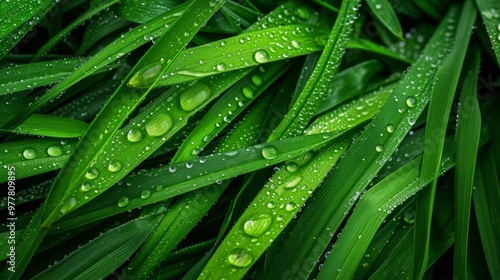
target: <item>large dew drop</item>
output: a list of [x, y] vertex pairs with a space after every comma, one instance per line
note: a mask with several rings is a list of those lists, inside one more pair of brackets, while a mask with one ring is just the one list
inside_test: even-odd
[[23, 157], [26, 159], [35, 159], [37, 156], [37, 154], [35, 150], [30, 148], [23, 150]]
[[160, 112], [151, 118], [146, 125], [146, 130], [149, 135], [154, 137], [158, 137], [163, 135], [168, 132], [168, 130], [172, 127], [173, 123], [172, 119], [169, 114], [164, 112]]
[[268, 61], [269, 59], [270, 58], [268, 53], [267, 52], [267, 51], [261, 49], [256, 52], [255, 51], [254, 57], [255, 61], [259, 63], [264, 63]]
[[75, 208], [79, 202], [77, 198], [73, 196], [67, 201], [61, 209], [60, 212], [63, 214], [65, 214], [69, 212]]
[[266, 159], [273, 159], [277, 157], [278, 157], [279, 153], [276, 147], [272, 146], [273, 145], [268, 145], [262, 149], [262, 156]]
[[228, 262], [232, 265], [238, 267], [245, 267], [249, 266], [252, 262], [253, 258], [249, 251], [248, 250], [241, 248], [235, 248], [229, 253], [228, 258]]
[[302, 178], [303, 177], [298, 176], [296, 177], [295, 177], [283, 184], [284, 188], [289, 189], [294, 187], [301, 182]]
[[247, 220], [244, 224], [243, 229], [246, 234], [253, 237], [258, 237], [262, 235], [270, 226], [272, 221], [272, 217], [266, 214], [259, 214], [261, 215], [256, 215]]
[[62, 151], [61, 147], [57, 146], [50, 146], [47, 150], [47, 154], [53, 157], [56, 157], [62, 155]]
[[417, 101], [415, 97], [411, 96], [406, 99], [406, 103], [408, 107], [413, 107], [415, 106]]
[[93, 167], [91, 168], [86, 172], [85, 176], [87, 179], [92, 180], [97, 178], [99, 174], [99, 170], [97, 168]]
[[118, 201], [118, 207], [122, 208], [128, 206], [130, 202], [129, 198], [127, 197], [121, 197]]
[[132, 128], [128, 131], [127, 136], [127, 140], [131, 142], [138, 142], [143, 138], [143, 134], [142, 130], [141, 130], [137, 128]]
[[92, 186], [90, 182], [84, 182], [81, 186], [81, 191], [86, 192], [92, 189]]
[[112, 160], [109, 164], [108, 166], [108, 170], [111, 172], [117, 172], [121, 170], [122, 168], [122, 163], [120, 161], [116, 160]]
[[145, 67], [137, 72], [129, 81], [127, 84], [128, 87], [144, 87], [152, 84], [156, 78], [160, 73], [161, 69], [161, 64], [153, 64], [155, 65], [150, 65]]
[[186, 111], [191, 111], [197, 108], [210, 98], [212, 91], [209, 87], [202, 83], [196, 83], [190, 88], [182, 93], [180, 97], [180, 104], [182, 109]]

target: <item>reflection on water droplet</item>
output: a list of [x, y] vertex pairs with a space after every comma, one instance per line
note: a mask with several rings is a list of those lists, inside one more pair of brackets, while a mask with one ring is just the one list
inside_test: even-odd
[[30, 148], [23, 150], [23, 157], [26, 159], [35, 159], [37, 156], [37, 154], [35, 150]]
[[86, 192], [90, 190], [91, 190], [92, 186], [90, 182], [84, 182], [81, 186], [81, 191]]
[[277, 157], [278, 157], [279, 153], [276, 147], [272, 146], [273, 145], [268, 145], [262, 149], [262, 154], [265, 159], [273, 159]]
[[300, 49], [301, 47], [300, 43], [297, 41], [294, 40], [291, 42], [293, 47], [297, 49]]
[[61, 147], [57, 146], [50, 146], [47, 150], [47, 154], [54, 157], [62, 155], [62, 151]]
[[79, 202], [77, 198], [73, 196], [67, 201], [61, 209], [60, 212], [63, 214], [65, 214], [69, 212], [75, 208]]
[[286, 168], [289, 172], [293, 173], [293, 172], [297, 171], [298, 167], [298, 164], [294, 162], [289, 162], [288, 164], [287, 162]]
[[383, 145], [380, 144], [375, 147], [375, 148], [377, 152], [382, 152], [384, 148]]
[[268, 201], [267, 207], [271, 209], [275, 208], [276, 206], [275, 202], [274, 201], [270, 201], [269, 203]]
[[186, 111], [191, 111], [197, 108], [210, 98], [212, 91], [208, 86], [203, 83], [197, 82], [187, 90], [183, 91], [180, 97], [180, 104], [182, 109]]
[[158, 137], [163, 135], [168, 132], [168, 130], [172, 127], [173, 123], [172, 119], [168, 113], [164, 112], [159, 112], [150, 119], [146, 125], [146, 130], [149, 135], [154, 137]]
[[258, 237], [262, 235], [270, 226], [272, 221], [272, 217], [266, 214], [260, 214], [252, 217], [245, 222], [243, 228], [244, 232], [248, 235], [254, 237]]
[[141, 192], [141, 197], [142, 199], [146, 199], [150, 197], [151, 193], [149, 190], [145, 190]]
[[122, 207], [121, 208], [125, 207], [129, 205], [130, 201], [128, 197], [121, 197], [118, 202], [118, 207]]
[[221, 62], [222, 63], [219, 63], [216, 67], [217, 70], [221, 72], [226, 71], [227, 67], [226, 64]]
[[417, 101], [415, 97], [411, 96], [410, 96], [406, 99], [406, 103], [408, 107], [413, 107], [415, 106]]
[[232, 265], [238, 267], [245, 267], [249, 266], [252, 262], [253, 258], [249, 251], [245, 249], [241, 248], [235, 248], [229, 253], [228, 258], [228, 262]]
[[410, 208], [406, 210], [404, 214], [404, 219], [407, 223], [412, 224], [414, 223], [415, 219], [415, 208]]
[[387, 128], [387, 130], [389, 133], [393, 133], [395, 128], [393, 124], [388, 124], [386, 130]]
[[132, 128], [128, 131], [127, 136], [127, 140], [131, 142], [138, 142], [143, 138], [143, 134], [142, 130], [141, 130], [137, 128]]
[[300, 7], [296, 9], [294, 13], [296, 15], [301, 19], [304, 20], [308, 20], [310, 17], [310, 13], [308, 9], [304, 7]]
[[254, 57], [255, 61], [259, 63], [264, 63], [268, 61], [270, 57], [269, 58], [269, 54], [266, 51], [261, 49], [256, 52], [255, 51]]
[[416, 119], [414, 118], [408, 118], [408, 122], [410, 125], [414, 125], [416, 121]]
[[91, 168], [86, 172], [85, 176], [87, 179], [92, 180], [97, 178], [99, 174], [99, 170], [97, 168], [93, 167]]
[[296, 204], [294, 202], [290, 202], [286, 205], [285, 209], [288, 211], [292, 211], [296, 208]]
[[261, 86], [263, 82], [262, 77], [259, 75], [253, 75], [251, 79], [253, 84], [256, 86]]
[[298, 176], [294, 178], [293, 178], [284, 184], [284, 188], [288, 189], [291, 188], [295, 187], [295, 186], [301, 182], [302, 178], [303, 177]]
[[138, 87], [147, 86], [153, 83], [156, 78], [160, 73], [161, 69], [161, 64], [152, 64], [154, 65], [149, 65], [145, 67], [140, 70], [131, 78], [127, 84], [128, 87]]
[[112, 172], [117, 172], [121, 170], [122, 168], [122, 164], [121, 162], [117, 160], [114, 160], [110, 162], [108, 166], [108, 170]]

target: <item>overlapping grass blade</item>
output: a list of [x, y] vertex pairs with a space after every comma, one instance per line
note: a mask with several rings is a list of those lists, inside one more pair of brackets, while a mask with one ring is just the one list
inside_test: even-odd
[[53, 37], [46, 43], [41, 47], [38, 50], [33, 57], [33, 61], [37, 61], [54, 46], [57, 42], [61, 40], [74, 29], [79, 25], [85, 22], [89, 18], [93, 16], [106, 9], [109, 9], [110, 6], [120, 1], [118, 0], [107, 0], [100, 2], [96, 5], [92, 6], [89, 10], [82, 14], [70, 24]]
[[425, 133], [425, 148], [420, 177], [421, 184], [426, 184], [432, 178], [432, 185], [425, 189], [417, 196], [417, 207], [415, 227], [415, 264], [413, 277], [416, 279], [421, 279], [427, 267], [427, 252], [429, 244], [430, 228], [430, 224], [433, 210], [433, 203], [438, 174], [449, 116], [452, 104], [459, 79], [476, 16], [475, 7], [472, 1], [466, 1], [463, 6], [462, 11], [457, 28], [456, 36], [453, 40], [453, 47], [436, 74], [436, 81], [432, 88], [430, 104]]
[[369, 40], [368, 40], [361, 38], [355, 38], [357, 39], [350, 40], [348, 44], [350, 48], [362, 50], [371, 52], [375, 53], [394, 59], [405, 63], [410, 64], [414, 61], [400, 54], [395, 52]]
[[500, 39], [499, 41], [500, 33], [500, 2], [496, 1], [480, 0], [475, 0], [476, 4], [480, 12], [482, 17], [482, 21], [485, 26], [489, 36], [491, 44], [496, 55], [498, 65], [500, 66]]
[[[0, 18], [0, 38], [6, 37], [24, 23], [37, 16], [42, 12], [47, 10], [55, 4], [52, 0], [46, 0], [34, 2], [16, 1], [5, 1], [1, 3], [0, 8], [2, 12]], [[31, 23], [32, 26], [34, 23]]]
[[475, 180], [475, 187], [473, 190], [473, 201], [482, 244], [485, 251], [484, 253], [492, 280], [500, 276], [500, 269], [498, 265], [500, 258], [500, 243], [498, 239], [500, 232], [498, 225], [498, 218], [500, 214], [500, 206], [498, 202], [500, 198], [500, 185], [498, 180], [499, 174], [495, 161], [491, 147], [486, 147], [485, 151], [482, 151], [478, 157]]
[[159, 216], [155, 215], [150, 215], [147, 217], [138, 218], [115, 228], [101, 235], [75, 251], [57, 263], [32, 279], [62, 279], [70, 277], [74, 279], [100, 279], [106, 277], [110, 272], [115, 270], [129, 258], [147, 238], [150, 231], [159, 221]]
[[390, 2], [386, 0], [369, 0], [366, 1], [372, 12], [379, 21], [394, 35], [399, 39], [403, 39], [403, 33], [401, 25], [394, 11]]
[[273, 141], [282, 137], [288, 137], [300, 134], [312, 117], [324, 99], [328, 88], [328, 80], [337, 73], [341, 60], [343, 54], [347, 45], [348, 37], [352, 30], [352, 25], [356, 17], [357, 10], [359, 9], [359, 1], [354, 0], [342, 3], [340, 11], [321, 56], [313, 72], [307, 81], [300, 95], [284, 119], [270, 136], [268, 141]]
[[[438, 28], [421, 56], [409, 70], [396, 87], [379, 113], [359, 137], [343, 158], [310, 200], [294, 228], [290, 230], [290, 234], [282, 250], [270, 260], [268, 275], [267, 279], [274, 279], [284, 271], [289, 271], [291, 275], [308, 275], [313, 269], [331, 238], [330, 233], [336, 231], [345, 217], [344, 212], [348, 212], [351, 207], [349, 203], [355, 193], [363, 191], [381, 168], [385, 164], [426, 106], [429, 97], [428, 93], [441, 56], [447, 53], [450, 44], [446, 29], [450, 26], [454, 27], [457, 15], [457, 9], [452, 8]], [[292, 244], [301, 244], [300, 248]], [[300, 264], [300, 268], [293, 265]]]
[[459, 279], [466, 279], [468, 263], [467, 258], [468, 253], [469, 227], [470, 213], [475, 167], [481, 127], [481, 119], [480, 110], [477, 98], [477, 80], [479, 73], [479, 66], [480, 54], [476, 45], [472, 45], [469, 54], [470, 67], [464, 69], [470, 69], [465, 79], [463, 84], [457, 121], [456, 140], [456, 158], [455, 181], [455, 234], [454, 257], [454, 278]]

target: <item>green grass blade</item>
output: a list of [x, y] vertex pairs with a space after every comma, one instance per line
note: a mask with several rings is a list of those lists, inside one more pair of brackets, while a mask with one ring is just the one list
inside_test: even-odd
[[159, 216], [149, 215], [151, 216], [138, 218], [115, 228], [101, 235], [75, 251], [65, 258], [32, 279], [64, 279], [68, 278], [77, 279], [101, 279], [110, 274], [110, 272], [115, 270], [129, 258], [147, 238], [150, 231], [159, 221]]
[[500, 185], [498, 180], [499, 175], [492, 149], [488, 148], [478, 157], [475, 181], [476, 186], [473, 191], [473, 201], [482, 244], [485, 251], [484, 253], [492, 280], [500, 276], [500, 270], [498, 264], [500, 260], [500, 243], [498, 239], [500, 232], [500, 228], [498, 225], [498, 218], [500, 214], [500, 207], [498, 203], [500, 196]]
[[50, 9], [55, 3], [51, 0], [46, 0], [33, 2], [29, 2], [17, 0], [18, 1], [3, 1], [0, 6], [0, 11], [2, 11], [0, 18], [0, 38], [6, 37], [11, 32], [17, 29], [17, 27], [28, 21], [35, 16], [41, 12]]
[[[20, 179], [44, 173], [62, 168], [67, 161], [77, 145], [77, 140], [49, 139], [34, 139], [30, 140], [20, 141], [4, 143], [0, 144], [0, 148], [2, 152], [0, 156], [0, 164], [6, 168], [9, 166], [15, 169], [15, 178]], [[8, 178], [8, 172], [2, 172], [0, 175], [0, 182], [7, 182]]]
[[0, 69], [0, 95], [10, 94], [16, 92], [24, 90], [52, 84], [57, 82], [61, 79], [66, 77], [72, 73], [78, 66], [85, 62], [85, 59], [77, 58], [75, 59], [65, 59], [18, 65], [13, 65]]
[[393, 51], [368, 40], [360, 38], [355, 38], [357, 39], [350, 40], [348, 44], [350, 48], [362, 50], [371, 52], [375, 53], [394, 59], [405, 63], [410, 64], [414, 61], [400, 54]]
[[500, 67], [500, 26], [500, 2], [496, 1], [480, 0], [475, 0], [476, 4], [481, 14], [482, 18], [490, 39], [491, 44], [496, 55], [497, 63]]
[[392, 7], [390, 2], [386, 0], [369, 0], [366, 1], [372, 12], [379, 21], [394, 35], [399, 39], [403, 39], [403, 33], [401, 25]]
[[[450, 43], [443, 40], [448, 26], [454, 27], [453, 21], [457, 16], [457, 9], [452, 9], [437, 30], [421, 56], [414, 64], [398, 84], [378, 114], [347, 152], [336, 168], [325, 180], [322, 187], [318, 189], [306, 207], [296, 225], [291, 231], [286, 243], [280, 253], [271, 260], [269, 275], [268, 279], [273, 279], [277, 277], [284, 271], [294, 268], [300, 263], [298, 270], [294, 269], [290, 270], [291, 275], [308, 274], [312, 271], [331, 238], [330, 233], [336, 231], [345, 217], [344, 213], [350, 209], [349, 201], [356, 192], [362, 192], [380, 169], [387, 161], [404, 137], [410, 130], [418, 117], [426, 106], [429, 97], [427, 92], [430, 88], [433, 76], [436, 71], [435, 66], [439, 65], [439, 57], [446, 53]], [[301, 244], [300, 248], [291, 244]], [[305, 233], [304, 228], [309, 229]]]
[[479, 143], [479, 139], [481, 127], [481, 119], [480, 110], [477, 98], [477, 88], [479, 69], [480, 54], [478, 48], [473, 45], [470, 52], [469, 59], [471, 66], [466, 78], [465, 77], [460, 100], [460, 105], [457, 122], [456, 139], [456, 159], [455, 182], [455, 234], [454, 257], [454, 279], [466, 279], [468, 263], [467, 259], [468, 251], [469, 227], [471, 203], [476, 160]]
[[85, 122], [73, 119], [49, 115], [33, 114], [25, 121], [11, 132], [13, 133], [42, 136], [64, 138], [73, 138], [82, 137], [90, 126]]
[[352, 25], [354, 22], [356, 13], [359, 8], [359, 1], [352, 0], [342, 3], [340, 11], [322, 54], [316, 66], [298, 98], [284, 119], [269, 138], [269, 141], [273, 141], [282, 137], [287, 137], [300, 134], [312, 117], [326, 96], [326, 92], [329, 79], [337, 73], [341, 60], [343, 54], [347, 45], [348, 37], [352, 30]]
[[[437, 82], [433, 85], [427, 120], [424, 158], [422, 163], [421, 178], [421, 183], [428, 182], [430, 178], [433, 178], [432, 185], [424, 190], [418, 195], [415, 228], [415, 264], [413, 277], [421, 280], [427, 267], [427, 259], [430, 231], [430, 225], [432, 214], [434, 197], [438, 176], [437, 177], [445, 138], [445, 134], [452, 103], [455, 93], [471, 35], [476, 16], [475, 7], [471, 1], [466, 1], [462, 10], [458, 25], [453, 48], [437, 72], [436, 77]], [[440, 82], [444, 80], [448, 82]]]
[[83, 24], [87, 19], [93, 16], [106, 9], [109, 9], [110, 6], [120, 1], [118, 0], [104, 0], [106, 1], [99, 2], [99, 4], [91, 7], [91, 8], [82, 14], [70, 24], [53, 37], [46, 43], [41, 47], [38, 50], [33, 57], [33, 61], [37, 61], [41, 59], [41, 57], [45, 54], [55, 45], [74, 29], [79, 25]]

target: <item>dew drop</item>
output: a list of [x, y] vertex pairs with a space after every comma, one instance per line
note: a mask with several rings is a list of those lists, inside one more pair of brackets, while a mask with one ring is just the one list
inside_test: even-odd
[[139, 142], [143, 137], [143, 133], [141, 129], [136, 128], [132, 128], [128, 131], [127, 136], [127, 140], [131, 142]]
[[284, 188], [289, 189], [294, 187], [301, 182], [302, 178], [303, 177], [298, 176], [294, 178], [293, 178], [284, 184]]
[[412, 96], [410, 96], [406, 99], [406, 103], [408, 107], [414, 107], [416, 104], [416, 98]]
[[151, 65], [147, 66], [140, 70], [128, 81], [127, 86], [130, 87], [140, 87], [149, 85], [153, 83], [156, 78], [160, 73], [161, 69], [161, 64], [153, 64], [155, 65]]
[[56, 157], [62, 155], [62, 151], [61, 147], [57, 146], [50, 146], [47, 150], [47, 154], [51, 156]]
[[91, 168], [86, 172], [85, 177], [90, 180], [96, 179], [98, 177], [99, 173], [98, 169], [94, 167]]
[[413, 224], [415, 220], [415, 210], [414, 208], [410, 208], [406, 210], [404, 214], [404, 218], [405, 222], [410, 223], [408, 224]]
[[222, 63], [219, 63], [216, 67], [217, 70], [221, 72], [226, 71], [227, 67], [225, 63], [221, 62]]
[[141, 196], [142, 199], [146, 199], [150, 197], [151, 193], [149, 190], [145, 190], [143, 191], [142, 191], [140, 196]]
[[277, 157], [278, 157], [279, 153], [276, 147], [272, 146], [273, 145], [268, 145], [262, 149], [262, 156], [266, 159], [273, 159]]
[[296, 204], [294, 202], [290, 202], [286, 205], [285, 209], [288, 211], [292, 211], [296, 208]]
[[295, 10], [294, 14], [304, 21], [309, 19], [310, 17], [310, 13], [308, 9], [306, 8], [300, 7]]
[[273, 201], [271, 201], [267, 203], [267, 207], [271, 209], [275, 208], [276, 206], [275, 202]]
[[191, 111], [197, 108], [210, 98], [213, 92], [209, 87], [202, 83], [198, 82], [191, 87], [187, 90], [182, 93], [180, 97], [180, 104], [182, 109], [186, 111]]
[[272, 217], [266, 214], [260, 214], [252, 217], [245, 222], [243, 228], [244, 232], [248, 235], [254, 237], [258, 237], [262, 235], [270, 226], [272, 221]]
[[242, 90], [243, 95], [248, 99], [252, 99], [254, 97], [254, 93], [253, 90], [248, 87], [244, 87]]
[[232, 265], [238, 267], [245, 267], [249, 266], [252, 262], [253, 258], [249, 251], [243, 248], [236, 248], [232, 250], [231, 251], [228, 256], [228, 262]]
[[169, 171], [169, 172], [174, 173], [176, 172], [177, 168], [175, 165], [172, 165], [168, 167]]
[[146, 130], [149, 135], [154, 137], [158, 137], [163, 135], [168, 132], [168, 130], [172, 127], [173, 123], [172, 119], [168, 113], [164, 112], [161, 112], [153, 116], [146, 125]]
[[23, 150], [23, 157], [26, 159], [35, 159], [37, 156], [37, 154], [35, 150], [30, 148]]
[[291, 42], [293, 47], [297, 49], [300, 49], [301, 47], [300, 43], [297, 41], [294, 40]]
[[86, 192], [90, 190], [91, 190], [92, 186], [90, 182], [84, 182], [81, 186], [81, 191]]
[[130, 202], [129, 198], [124, 196], [125, 197], [121, 197], [118, 201], [118, 207], [122, 208], [128, 206]]
[[108, 166], [108, 170], [111, 172], [117, 172], [121, 170], [122, 168], [122, 163], [120, 161], [116, 160], [112, 160], [109, 164]]
[[262, 77], [259, 75], [253, 75], [251, 79], [253, 84], [256, 86], [261, 86], [263, 83]]
[[255, 51], [254, 57], [255, 61], [259, 63], [264, 63], [268, 61], [269, 59], [269, 55], [266, 51], [261, 49], [256, 52]]
[[289, 162], [288, 164], [287, 162], [286, 168], [289, 172], [293, 173], [293, 172], [297, 171], [298, 167], [298, 164], [294, 162]]
[[375, 147], [375, 148], [377, 152], [382, 152], [384, 149], [383, 145], [379, 144]]
[[395, 128], [393, 124], [388, 124], [386, 128], [387, 130], [387, 132], [392, 133], [393, 133]]
[[416, 119], [414, 118], [408, 118], [408, 122], [410, 125], [414, 125], [416, 121]]
[[60, 211], [63, 214], [65, 214], [69, 212], [75, 208], [79, 202], [77, 198], [73, 196], [64, 204]]

